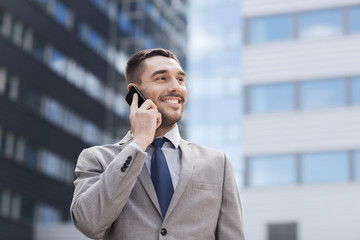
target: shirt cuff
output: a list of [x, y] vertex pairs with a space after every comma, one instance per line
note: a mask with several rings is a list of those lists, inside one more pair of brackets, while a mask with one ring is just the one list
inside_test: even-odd
[[134, 142], [130, 142], [132, 143], [128, 144], [134, 147], [139, 150], [139, 151], [144, 152], [142, 148], [137, 144]]

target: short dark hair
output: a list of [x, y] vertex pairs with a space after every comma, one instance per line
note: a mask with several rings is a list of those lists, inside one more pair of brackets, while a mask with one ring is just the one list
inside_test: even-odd
[[157, 48], [155, 49], [147, 49], [136, 52], [128, 61], [126, 67], [126, 75], [125, 73], [126, 84], [132, 83], [141, 84], [141, 81], [140, 76], [142, 72], [143, 71], [137, 71], [141, 66], [142, 62], [146, 59], [155, 56], [162, 56], [174, 59], [180, 66], [180, 63], [178, 59], [175, 54], [170, 51], [166, 49]]

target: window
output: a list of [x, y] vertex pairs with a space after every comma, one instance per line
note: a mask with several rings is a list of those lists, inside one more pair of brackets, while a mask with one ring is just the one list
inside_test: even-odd
[[41, 163], [41, 170], [46, 174], [52, 177], [57, 178], [59, 175], [60, 177], [61, 167], [61, 160], [59, 156], [49, 151], [44, 150]]
[[268, 186], [277, 185], [296, 184], [297, 178], [296, 172], [297, 163], [295, 155], [278, 155], [276, 156], [265, 156], [255, 157], [249, 158], [249, 165], [248, 186]]
[[352, 85], [351, 89], [352, 93], [352, 103], [356, 105], [360, 105], [360, 77], [356, 77], [352, 79]]
[[20, 22], [16, 20], [14, 20], [11, 25], [10, 36], [11, 40], [16, 44], [21, 46], [22, 43], [24, 38], [24, 33], [23, 24]]
[[27, 142], [26, 141], [25, 150], [25, 154], [24, 161], [26, 165], [35, 169], [37, 168], [38, 160], [38, 155], [39, 151], [38, 148], [31, 144]]
[[42, 101], [42, 97], [41, 93], [36, 90], [32, 89], [29, 89], [27, 95], [27, 99], [26, 103], [29, 109], [35, 112], [35, 113], [40, 114], [41, 112]]
[[259, 43], [277, 41], [281, 40], [285, 40], [293, 38], [292, 15], [288, 14], [280, 15], [268, 16], [253, 18], [248, 20], [248, 26], [249, 30], [248, 43]]
[[49, 5], [50, 0], [35, 0], [36, 3], [45, 10], [47, 10]]
[[14, 75], [9, 75], [4, 68], [0, 68], [0, 95], [3, 94], [5, 94], [9, 99], [14, 101], [17, 100], [18, 96], [19, 86], [19, 82], [18, 78]]
[[26, 221], [31, 222], [33, 222], [34, 221], [35, 211], [34, 203], [31, 201], [27, 199], [22, 199], [21, 204], [21, 218]]
[[79, 116], [75, 113], [69, 110], [65, 110], [67, 111], [64, 111], [64, 129], [77, 136], [79, 136], [81, 135], [81, 131], [82, 121], [80, 116]]
[[72, 25], [72, 14], [68, 7], [66, 6], [61, 2], [57, 0], [56, 2], [55, 2], [53, 15], [56, 21], [62, 25], [66, 27], [71, 27]]
[[6, 190], [0, 190], [0, 216], [7, 217], [16, 220], [18, 219], [20, 215], [19, 211], [20, 207], [20, 201], [21, 201], [19, 196], [12, 193]]
[[300, 105], [301, 109], [313, 109], [320, 108], [333, 107], [344, 106], [346, 103], [346, 85], [344, 79], [331, 79], [327, 80], [308, 81], [300, 83]]
[[58, 50], [54, 48], [53, 48], [51, 52], [50, 62], [49, 64], [52, 69], [59, 74], [59, 75], [64, 76], [66, 72], [66, 57]]
[[70, 60], [68, 63], [67, 70], [66, 72], [68, 81], [74, 85], [79, 88], [83, 88], [84, 84], [85, 77], [85, 73], [84, 69], [75, 62], [76, 61]]
[[282, 83], [280, 84], [272, 84], [266, 85], [252, 86], [248, 88], [248, 98], [249, 102], [248, 111], [252, 113], [273, 112], [282, 111], [286, 111], [291, 110], [295, 108], [294, 95], [294, 85], [290, 83]]
[[84, 89], [87, 94], [96, 99], [100, 99], [103, 98], [104, 94], [104, 90], [103, 86], [98, 78], [94, 75], [90, 73], [87, 73], [85, 77], [85, 80]]
[[34, 35], [33, 34], [32, 45], [31, 51], [36, 58], [42, 62], [45, 60], [45, 54], [46, 42], [41, 39]]
[[355, 180], [360, 181], [360, 150], [356, 151], [354, 153], [354, 162], [355, 168], [354, 166], [355, 171], [354, 178], [355, 176]]
[[4, 141], [3, 148], [4, 153], [6, 157], [11, 158], [15, 157], [14, 156], [15, 142], [15, 134], [12, 132], [8, 131], [7, 133], [6, 131], [6, 137]]
[[56, 209], [50, 206], [44, 204], [40, 204], [38, 208], [37, 222], [40, 223], [44, 223], [46, 224], [59, 222], [61, 220], [61, 216], [60, 212]]
[[326, 37], [331, 36], [338, 35], [343, 33], [343, 22], [342, 9], [327, 9], [329, 10], [312, 11], [301, 13], [299, 17], [299, 38], [311, 38]]
[[347, 152], [340, 151], [338, 152], [314, 153], [303, 154], [302, 159], [302, 166], [301, 170], [302, 174], [302, 183], [315, 183], [334, 182], [338, 182], [347, 181], [349, 178], [349, 158]]
[[360, 6], [355, 6], [357, 7], [351, 7], [349, 10], [349, 31], [352, 32], [360, 32]]
[[93, 144], [101, 142], [100, 135], [100, 134], [96, 125], [88, 121], [84, 121], [83, 124], [82, 135], [83, 133], [82, 138], [83, 140], [88, 143]]
[[63, 108], [61, 104], [57, 101], [53, 99], [49, 98], [47, 98], [45, 106], [45, 117], [53, 123], [60, 126], [62, 124]]
[[296, 240], [297, 238], [297, 224], [295, 223], [285, 223], [281, 224], [269, 224], [268, 227], [268, 240]]
[[95, 51], [100, 53], [103, 49], [103, 41], [99, 33], [93, 29], [89, 29], [89, 38], [87, 39], [88, 43]]

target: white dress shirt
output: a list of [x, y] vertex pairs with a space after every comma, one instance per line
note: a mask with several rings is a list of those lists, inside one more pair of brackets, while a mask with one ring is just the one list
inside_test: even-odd
[[[181, 168], [181, 151], [179, 147], [180, 141], [180, 135], [177, 124], [173, 129], [168, 132], [163, 136], [159, 138], [164, 137], [170, 141], [165, 141], [163, 147], [161, 148], [165, 156], [169, 169], [174, 189], [175, 190], [179, 180]], [[150, 143], [146, 150], [147, 156], [145, 162], [147, 168], [151, 176], [151, 160], [154, 148]], [[132, 142], [131, 144], [135, 144], [138, 149], [142, 149], [136, 143]]]

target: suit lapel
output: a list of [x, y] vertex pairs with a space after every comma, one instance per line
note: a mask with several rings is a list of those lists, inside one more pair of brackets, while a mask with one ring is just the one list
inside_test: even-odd
[[[147, 194], [153, 203], [155, 207], [161, 216], [161, 211], [157, 197], [154, 187], [152, 183], [151, 177], [148, 170], [146, 166], [146, 164], [144, 164], [142, 169], [139, 175], [138, 174], [138, 179]], [[132, 141], [132, 136], [130, 130], [127, 134], [119, 143], [122, 149], [128, 144]]]
[[181, 139], [180, 144], [180, 148], [182, 152], [181, 161], [181, 171], [179, 181], [177, 186], [175, 190], [168, 209], [166, 215], [167, 217], [172, 212], [187, 186], [192, 176], [195, 158], [194, 160], [194, 153], [193, 153], [189, 142], [187, 142]]
[[138, 177], [139, 180], [146, 192], [149, 197], [158, 211], [161, 216], [161, 211], [160, 207], [155, 190], [152, 182], [151, 177], [147, 168], [145, 164], [144, 165]]

